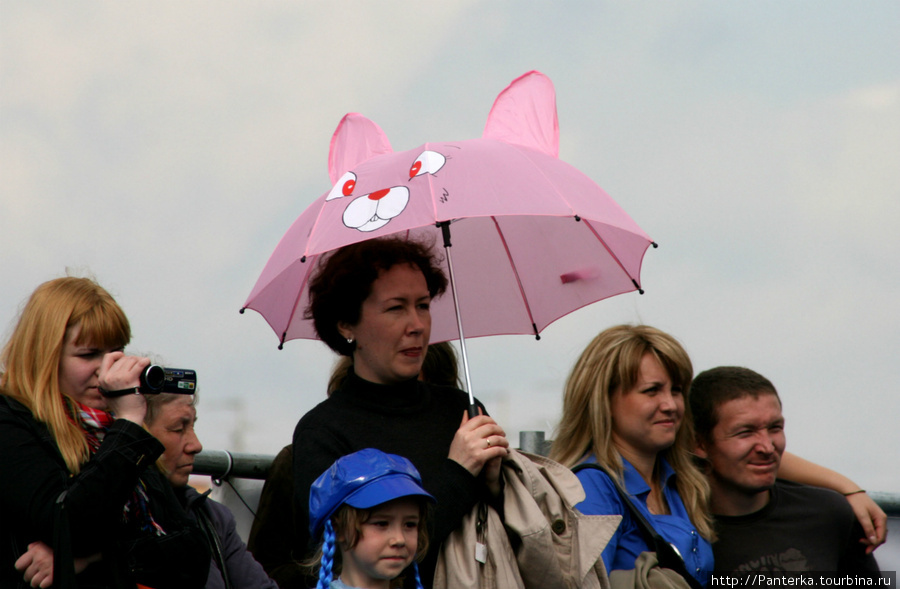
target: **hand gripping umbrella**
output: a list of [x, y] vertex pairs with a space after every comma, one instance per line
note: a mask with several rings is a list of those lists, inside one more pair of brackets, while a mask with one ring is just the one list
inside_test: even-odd
[[313, 324], [303, 316], [308, 303], [308, 281], [320, 255], [359, 241], [396, 234], [431, 243], [441, 240], [447, 253], [443, 261], [453, 295], [432, 302], [432, 342], [459, 339], [467, 389], [474, 407], [464, 338], [503, 334], [537, 334], [553, 321], [588, 304], [632, 290], [640, 290], [640, 266], [651, 239], [599, 186], [572, 166], [558, 159], [558, 126], [554, 90], [550, 79], [535, 70], [514, 80], [497, 98], [490, 112], [482, 138], [463, 141], [428, 143], [408, 151], [394, 152], [381, 128], [358, 113], [345, 115], [330, 141], [329, 172], [334, 187], [311, 204], [294, 222], [275, 249], [241, 311], [247, 308], [260, 312], [283, 342], [296, 338], [317, 339]]

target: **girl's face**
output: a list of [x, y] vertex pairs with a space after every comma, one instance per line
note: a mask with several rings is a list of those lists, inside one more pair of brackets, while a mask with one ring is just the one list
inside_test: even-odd
[[99, 391], [98, 373], [102, 359], [105, 354], [122, 349], [101, 349], [87, 342], [76, 343], [80, 335], [81, 326], [77, 325], [67, 329], [63, 348], [59, 363], [59, 378], [58, 383], [61, 392], [82, 404], [95, 409], [106, 409], [107, 405], [106, 401]]
[[422, 367], [430, 336], [431, 324], [430, 306], [431, 299], [423, 273], [417, 268], [405, 263], [396, 265], [381, 273], [373, 284], [371, 294], [363, 301], [359, 323], [355, 325], [339, 324], [339, 330], [342, 336], [356, 340], [356, 348], [354, 352], [354, 370], [358, 376], [371, 382], [382, 384], [392, 384], [417, 377]]
[[670, 375], [655, 357], [649, 353], [644, 355], [641, 361], [638, 378], [634, 387], [629, 390], [620, 389], [614, 392], [611, 401], [613, 440], [619, 450], [627, 458], [633, 455], [655, 459], [657, 454], [673, 445], [684, 416], [685, 401], [681, 387], [673, 385]]
[[342, 551], [342, 564], [341, 580], [348, 586], [370, 589], [390, 587], [390, 581], [402, 573], [414, 560], [418, 545], [420, 510], [419, 503], [411, 498], [400, 498], [374, 507], [368, 520], [362, 524], [356, 546], [346, 547], [346, 540], [341, 536], [337, 537]]

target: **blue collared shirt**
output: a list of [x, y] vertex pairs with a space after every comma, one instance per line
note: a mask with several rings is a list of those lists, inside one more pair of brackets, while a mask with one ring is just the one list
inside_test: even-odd
[[[713, 570], [713, 553], [710, 543], [702, 537], [691, 522], [676, 487], [675, 472], [665, 460], [661, 459], [663, 490], [671, 515], [652, 515], [647, 507], [647, 499], [651, 489], [631, 464], [623, 458], [625, 486], [635, 505], [663, 538], [675, 546], [685, 560], [686, 568], [703, 585], [707, 585], [709, 571]], [[623, 520], [601, 555], [608, 571], [633, 569], [636, 560], [640, 553], [649, 550], [639, 527], [624, 504], [611, 479], [602, 471], [589, 468], [576, 473], [586, 492], [586, 499], [576, 506], [582, 513], [589, 515], [623, 515]], [[585, 462], [597, 462], [592, 454]]]

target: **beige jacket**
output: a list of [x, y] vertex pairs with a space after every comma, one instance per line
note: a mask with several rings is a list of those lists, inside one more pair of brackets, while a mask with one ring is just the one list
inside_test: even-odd
[[438, 559], [433, 589], [610, 589], [610, 584], [600, 556], [621, 520], [620, 515], [586, 516], [573, 508], [586, 497], [581, 484], [570, 470], [547, 458], [513, 450], [502, 463], [504, 522], [493, 508], [480, 503], [464, 519], [462, 525], [445, 540]]
[[613, 589], [690, 589], [688, 582], [676, 571], [659, 567], [655, 552], [642, 552], [636, 560], [634, 570], [614, 570], [609, 575]]

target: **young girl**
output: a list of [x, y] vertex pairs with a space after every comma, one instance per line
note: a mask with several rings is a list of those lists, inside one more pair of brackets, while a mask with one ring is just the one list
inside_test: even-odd
[[428, 536], [425, 519], [428, 503], [435, 499], [423, 489], [420, 475], [410, 461], [405, 458], [368, 448], [340, 458], [314, 482], [310, 490], [309, 513], [311, 537], [321, 538], [318, 589], [388, 589], [401, 586], [401, 573], [412, 563], [417, 588], [423, 588], [416, 563], [427, 553]]

